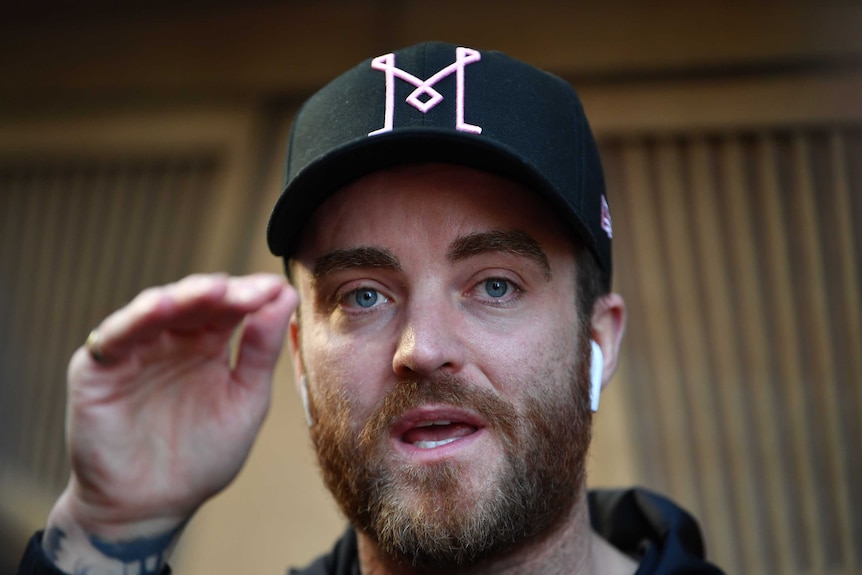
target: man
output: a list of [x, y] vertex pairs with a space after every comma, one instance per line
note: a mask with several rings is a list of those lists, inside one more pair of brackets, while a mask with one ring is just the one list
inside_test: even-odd
[[[597, 150], [576, 94], [562, 80], [499, 54], [431, 42], [372, 59], [336, 79], [308, 101], [295, 121], [287, 161], [287, 185], [271, 217], [267, 240], [274, 254], [284, 257], [290, 285], [275, 276], [197, 276], [147, 291], [103, 322], [73, 357], [69, 372], [69, 439], [73, 473], [41, 536], [33, 537], [21, 573], [155, 573], [165, 570], [166, 554], [196, 509], [233, 479], [248, 453], [268, 406], [272, 370], [286, 334], [323, 477], [352, 526], [332, 552], [299, 574], [501, 573], [620, 574], [720, 573], [702, 560], [699, 534], [693, 520], [665, 500], [642, 491], [586, 494], [584, 466], [598, 394], [615, 369], [625, 314], [622, 298], [610, 292], [612, 227]], [[233, 364], [228, 341], [241, 322], [243, 330]]]

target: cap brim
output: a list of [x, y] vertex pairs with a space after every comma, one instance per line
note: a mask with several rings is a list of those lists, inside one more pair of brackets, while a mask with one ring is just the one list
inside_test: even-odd
[[291, 257], [297, 248], [304, 228], [317, 208], [334, 192], [365, 175], [393, 166], [415, 163], [449, 163], [478, 169], [513, 179], [537, 192], [550, 203], [556, 213], [565, 214], [567, 222], [588, 245], [595, 244], [585, 224], [562, 197], [561, 191], [556, 189], [535, 167], [526, 162], [513, 150], [494, 140], [432, 127], [401, 128], [386, 134], [359, 139], [336, 148], [307, 166], [286, 186], [273, 210], [267, 230], [267, 241], [272, 254]]

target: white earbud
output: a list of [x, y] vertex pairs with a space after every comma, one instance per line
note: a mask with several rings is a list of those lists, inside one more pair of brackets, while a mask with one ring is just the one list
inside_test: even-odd
[[313, 423], [313, 419], [310, 412], [309, 406], [308, 393], [307, 380], [304, 374], [300, 376], [300, 390], [301, 398], [305, 414], [308, 427], [312, 427]]
[[591, 340], [591, 355], [590, 378], [590, 395], [591, 409], [594, 413], [598, 411], [601, 390], [602, 386], [603, 368], [604, 361], [602, 349], [595, 340]]

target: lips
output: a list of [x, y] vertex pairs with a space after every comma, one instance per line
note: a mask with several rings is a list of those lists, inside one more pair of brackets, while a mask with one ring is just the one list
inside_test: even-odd
[[393, 430], [393, 435], [403, 443], [420, 450], [432, 450], [447, 446], [474, 435], [485, 426], [475, 414], [451, 408], [443, 408], [429, 409], [413, 410], [400, 419]]
[[431, 449], [451, 443], [476, 432], [478, 428], [462, 422], [455, 422], [447, 420], [439, 420], [432, 422], [423, 422], [408, 430], [402, 437], [402, 441], [409, 443], [420, 449]]

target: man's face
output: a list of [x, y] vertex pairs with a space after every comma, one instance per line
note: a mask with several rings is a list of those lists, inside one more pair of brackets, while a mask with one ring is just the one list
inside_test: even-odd
[[309, 223], [292, 268], [301, 297], [301, 327], [294, 326], [298, 362], [308, 381], [313, 438], [326, 483], [353, 524], [390, 556], [420, 565], [443, 566], [476, 561], [542, 535], [567, 518], [583, 486], [583, 469], [590, 431], [588, 388], [589, 326], [577, 315], [574, 249], [554, 215], [531, 191], [506, 179], [461, 167], [427, 164], [379, 172], [357, 181], [328, 199]]

